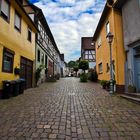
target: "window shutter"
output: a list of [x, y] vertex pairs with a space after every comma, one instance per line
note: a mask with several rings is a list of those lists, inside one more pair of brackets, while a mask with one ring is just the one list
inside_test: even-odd
[[1, 12], [2, 11], [8, 18], [9, 12], [9, 4], [4, 0], [2, 0]]

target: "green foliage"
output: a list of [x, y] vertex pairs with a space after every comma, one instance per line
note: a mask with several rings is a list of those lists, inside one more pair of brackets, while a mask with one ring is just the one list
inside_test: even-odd
[[98, 80], [98, 75], [96, 71], [94, 69], [90, 69], [88, 74], [88, 78], [90, 81], [97, 82]]
[[89, 65], [88, 61], [82, 60], [79, 62], [79, 69], [82, 69], [85, 73], [85, 70], [88, 70], [89, 69]]
[[36, 85], [39, 80], [41, 76], [41, 72], [44, 67], [44, 65], [40, 65], [36, 70], [35, 74], [36, 80]]
[[106, 80], [101, 80], [100, 83], [104, 89], [105, 89], [108, 83], [108, 81]]
[[76, 64], [76, 62], [74, 61], [69, 61], [68, 63], [68, 67], [73, 68]]
[[[101, 80], [100, 83], [101, 84], [103, 88], [108, 90], [110, 86], [110, 81], [105, 80]], [[113, 86], [114, 84], [115, 86], [116, 82], [115, 80], [111, 81], [113, 82]]]
[[54, 76], [49, 76], [48, 78], [47, 76], [46, 82], [56, 82], [56, 77]]
[[74, 66], [74, 70], [76, 73], [79, 69], [78, 66]]
[[88, 78], [87, 74], [84, 73], [80, 75], [80, 82], [87, 82]]
[[55, 76], [55, 79], [58, 80], [60, 79], [60, 74], [58, 72]]

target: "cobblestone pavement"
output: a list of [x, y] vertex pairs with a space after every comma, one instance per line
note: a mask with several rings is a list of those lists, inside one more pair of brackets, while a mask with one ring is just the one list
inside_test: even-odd
[[26, 90], [24, 94], [7, 100], [0, 100], [0, 140], [140, 140], [140, 106], [123, 99], [116, 96], [111, 96], [105, 91], [101, 89], [100, 85], [93, 83], [80, 83], [78, 78], [64, 78], [55, 83], [45, 83], [38, 87], [38, 88]]

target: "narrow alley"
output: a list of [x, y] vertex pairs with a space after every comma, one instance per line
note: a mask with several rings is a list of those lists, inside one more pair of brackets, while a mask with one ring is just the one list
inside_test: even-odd
[[111, 96], [96, 83], [80, 83], [78, 78], [74, 78], [61, 78], [58, 82], [52, 83], [45, 83], [36, 88], [26, 90], [22, 95], [12, 98], [5, 100], [0, 101], [0, 140], [97, 140], [139, 140], [140, 136], [140, 106], [118, 97], [115, 95]]

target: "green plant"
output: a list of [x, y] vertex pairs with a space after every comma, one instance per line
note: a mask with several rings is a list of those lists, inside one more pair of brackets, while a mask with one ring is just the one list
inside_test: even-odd
[[46, 82], [56, 82], [56, 77], [54, 76], [49, 76], [48, 78], [47, 76]]
[[86, 72], [84, 71], [89, 69], [89, 65], [88, 61], [82, 60], [79, 62], [79, 69], [81, 69], [85, 72], [84, 73]]
[[100, 83], [102, 85], [103, 89], [107, 89], [106, 88], [108, 81], [106, 80], [101, 80]]
[[35, 74], [36, 80], [36, 85], [39, 80], [41, 76], [41, 72], [44, 67], [44, 65], [40, 65], [36, 70]]
[[54, 76], [56, 80], [59, 80], [60, 78], [60, 74], [58, 73]]
[[84, 73], [80, 75], [80, 82], [87, 82], [88, 78], [87, 74]]
[[128, 92], [131, 93], [135, 93], [136, 91], [136, 87], [133, 85], [129, 85], [128, 88]]
[[88, 78], [90, 81], [97, 82], [98, 80], [98, 75], [96, 71], [94, 69], [90, 69], [88, 74]]

